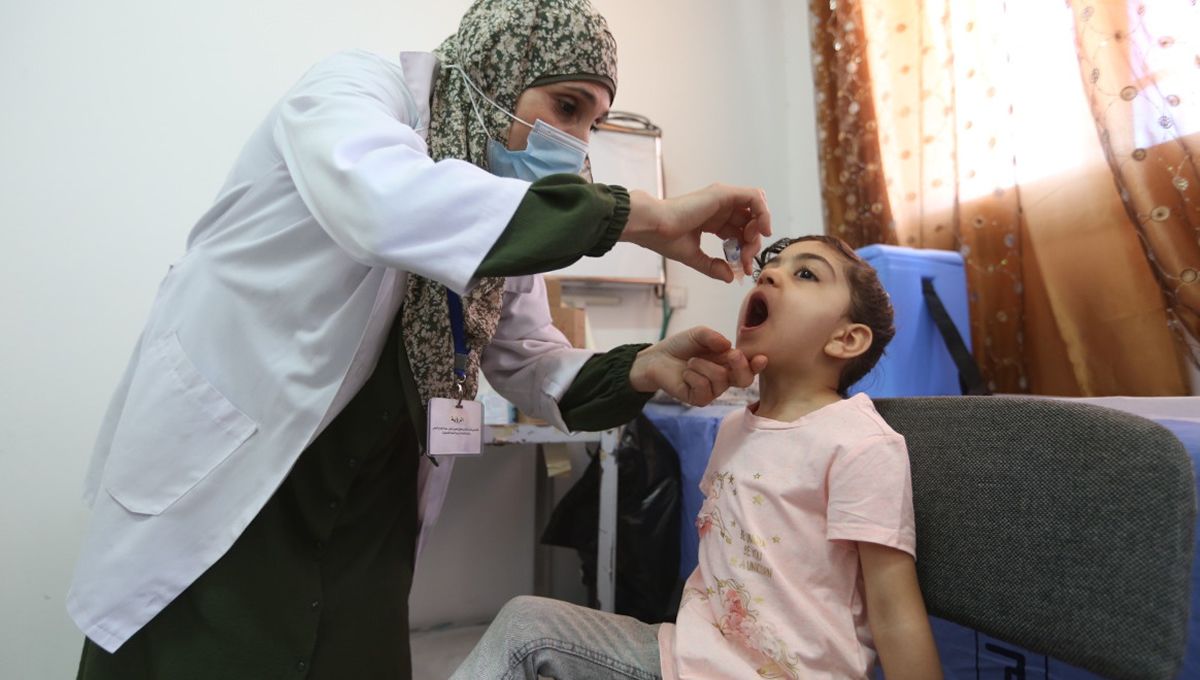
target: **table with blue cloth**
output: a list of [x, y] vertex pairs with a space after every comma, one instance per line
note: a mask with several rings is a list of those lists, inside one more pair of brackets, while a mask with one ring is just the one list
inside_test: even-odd
[[[731, 411], [745, 406], [715, 405], [696, 409], [675, 404], [650, 403], [644, 413], [678, 452], [680, 463], [682, 497], [680, 531], [680, 576], [685, 579], [697, 566], [698, 538], [694, 522], [704, 498], [699, 488], [722, 418]], [[1099, 676], [936, 617], [930, 617], [946, 680], [976, 680], [1022, 678], [1039, 678], [1062, 680], [1090, 680]], [[1200, 470], [1200, 416], [1200, 398], [1177, 398], [1171, 401], [1177, 408], [1147, 409], [1147, 399], [1100, 398], [1076, 400], [1135, 413], [1156, 422], [1169, 430], [1182, 441], [1193, 461], [1194, 469]], [[1192, 600], [1186, 656], [1177, 678], [1200, 678], [1200, 559], [1194, 559], [1192, 570]], [[1196, 544], [1200, 549], [1200, 531]]]

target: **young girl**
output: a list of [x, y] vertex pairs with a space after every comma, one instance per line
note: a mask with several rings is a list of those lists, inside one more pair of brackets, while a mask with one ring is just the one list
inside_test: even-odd
[[520, 597], [508, 603], [453, 678], [669, 678], [865, 678], [879, 658], [889, 678], [940, 679], [941, 671], [915, 572], [915, 537], [908, 458], [903, 438], [883, 422], [865, 393], [846, 398], [847, 389], [871, 370], [894, 334], [892, 308], [874, 270], [842, 241], [822, 235], [777, 241], [760, 255], [758, 281], [741, 306], [737, 345], [747, 357], [765, 356], [767, 363], [760, 375], [760, 402], [723, 420], [701, 487], [706, 497], [696, 522], [700, 534], [699, 563], [686, 584], [676, 623], [657, 626], [544, 598]]

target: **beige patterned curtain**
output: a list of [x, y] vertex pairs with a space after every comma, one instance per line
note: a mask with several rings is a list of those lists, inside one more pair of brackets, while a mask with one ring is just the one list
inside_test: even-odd
[[1200, 26], [1200, 8], [1188, 0], [1164, 0], [1151, 6], [1124, 2], [1027, 3], [893, 0], [824, 0], [810, 3], [826, 229], [859, 247], [874, 242], [960, 251], [967, 267], [973, 349], [994, 391], [1073, 395], [1187, 395], [1186, 361], [1200, 363], [1187, 338], [1200, 332], [1200, 184], [1192, 151], [1200, 137], [1200, 51], [1190, 26]]

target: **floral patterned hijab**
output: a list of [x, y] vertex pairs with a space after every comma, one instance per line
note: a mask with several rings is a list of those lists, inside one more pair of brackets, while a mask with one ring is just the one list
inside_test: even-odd
[[[586, 0], [477, 0], [463, 17], [459, 29], [434, 51], [442, 66], [436, 75], [428, 140], [430, 155], [436, 161], [448, 158], [467, 160], [487, 170], [487, 143], [490, 138], [505, 141], [511, 120], [495, 108], [479, 101], [479, 110], [488, 128], [483, 130], [471, 102], [468, 87], [456, 66], [499, 106], [514, 112], [519, 95], [529, 87], [567, 80], [590, 80], [603, 84], [613, 96], [617, 85], [616, 46], [606, 22]], [[440, 284], [416, 275], [409, 275], [401, 316], [405, 347], [423, 405], [432, 397], [449, 397], [454, 393], [453, 352], [446, 288]], [[495, 331], [500, 316], [503, 278], [484, 278], [463, 298], [467, 341], [470, 352], [464, 396], [473, 399], [478, 385], [479, 357]]]

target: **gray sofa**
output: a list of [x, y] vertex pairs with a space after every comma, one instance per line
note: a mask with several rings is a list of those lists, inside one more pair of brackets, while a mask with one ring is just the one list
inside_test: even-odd
[[878, 412], [908, 440], [918, 535], [918, 570], [929, 613], [1111, 678], [1173, 678], [1185, 652], [1196, 505], [1194, 472], [1184, 447], [1169, 431], [1144, 418], [1092, 405], [1021, 397], [937, 397], [877, 399]]

